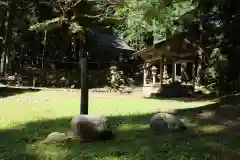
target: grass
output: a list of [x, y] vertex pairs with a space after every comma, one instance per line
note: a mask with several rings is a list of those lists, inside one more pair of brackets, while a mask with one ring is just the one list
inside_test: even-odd
[[[37, 159], [34, 155], [38, 155], [40, 159], [49, 160], [113, 160], [149, 160], [207, 160], [220, 159], [226, 157], [232, 159], [239, 159], [237, 149], [240, 148], [239, 132], [236, 119], [238, 110], [234, 110], [234, 113], [226, 113], [226, 110], [219, 112], [215, 106], [220, 106], [210, 101], [192, 102], [162, 100], [144, 99], [138, 96], [124, 96], [100, 93], [93, 93], [90, 95], [89, 110], [90, 114], [98, 114], [108, 116], [117, 133], [117, 139], [105, 142], [97, 142], [86, 144], [81, 144], [77, 141], [72, 141], [61, 144], [44, 145], [40, 143], [48, 134], [55, 131], [62, 132], [68, 131], [71, 118], [79, 113], [79, 92], [54, 91], [50, 90], [44, 90], [36, 92], [21, 92], [0, 98], [0, 160], [10, 160]], [[153, 135], [149, 129], [149, 120], [153, 113], [160, 111], [171, 111], [185, 119], [189, 129], [183, 133], [177, 133], [158, 135]], [[235, 112], [235, 118], [232, 116]], [[222, 113], [227, 114], [222, 116]]]

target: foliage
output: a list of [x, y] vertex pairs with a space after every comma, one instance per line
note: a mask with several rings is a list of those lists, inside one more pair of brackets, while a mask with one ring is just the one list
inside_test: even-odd
[[[114, 4], [110, 4], [104, 0], [96, 1], [75, 0], [65, 1], [45, 1], [47, 0], [33, 1], [19, 0], [17, 1], [12, 1], [16, 7], [12, 7], [15, 18], [12, 27], [12, 35], [9, 35], [11, 41], [8, 44], [6, 41], [8, 13], [10, 3], [1, 3], [1, 7], [5, 9], [0, 11], [0, 48], [3, 52], [0, 51], [0, 73], [4, 73], [5, 76], [7, 73], [16, 72], [21, 75], [32, 77], [31, 71], [26, 71], [22, 68], [35, 68], [46, 73], [37, 78], [41, 79], [41, 83], [47, 83], [47, 74], [53, 74], [49, 71], [58, 73], [62, 70], [65, 70], [65, 77], [74, 78], [69, 81], [74, 81], [79, 74], [75, 74], [76, 76], [69, 76], [66, 74], [71, 74], [71, 71], [79, 72], [79, 66], [77, 62], [79, 61], [79, 51], [83, 45], [79, 45], [79, 34], [82, 41], [85, 37], [85, 31], [90, 28], [111, 31], [111, 27], [118, 21], [112, 17], [114, 10]], [[59, 77], [53, 81], [57, 81], [54, 85], [59, 82]], [[7, 66], [5, 71], [2, 70], [3, 66]], [[101, 61], [95, 59], [91, 61]], [[6, 59], [2, 58], [6, 55]], [[32, 84], [31, 79], [29, 83]], [[10, 45], [13, 48], [9, 48]]]
[[48, 29], [53, 27], [57, 23], [61, 25], [67, 25], [70, 32], [70, 33], [74, 34], [78, 33], [84, 40], [84, 31], [85, 29], [94, 27], [96, 25], [105, 25], [107, 26], [112, 23], [110, 22], [112, 18], [108, 16], [110, 15], [109, 14], [104, 6], [105, 5], [97, 5], [102, 3], [101, 2], [101, 1], [97, 3], [93, 2], [89, 2], [86, 0], [63, 0], [65, 1], [58, 2], [56, 5], [60, 7], [57, 7], [59, 13], [59, 17], [51, 19], [52, 20], [47, 20], [44, 22], [35, 24], [31, 26], [30, 25], [30, 30], [41, 30], [43, 29], [48, 30]]
[[122, 24], [118, 28], [123, 36], [130, 44], [139, 49], [145, 46], [144, 38], [149, 32], [153, 34], [154, 38], [154, 41], [159, 41], [172, 34], [180, 30], [181, 30], [181, 26], [174, 25], [174, 22], [182, 15], [186, 12], [194, 8], [194, 5], [191, 4], [191, 1], [182, 1], [160, 0], [162, 1], [156, 0], [135, 0], [131, 1], [127, 1], [120, 7], [118, 9], [115, 15], [122, 19]]
[[[24, 0], [8, 1], [0, 0], [0, 74], [12, 71], [14, 73], [18, 68], [27, 67], [37, 68], [42, 71], [55, 65], [57, 69], [72, 70], [78, 71], [79, 65], [70, 62], [76, 62], [80, 59], [78, 54], [80, 47], [78, 38], [80, 34], [82, 40], [84, 39], [86, 30], [90, 29], [101, 29], [113, 32], [113, 28], [119, 34], [133, 47], [137, 49], [142, 49], [148, 44], [147, 39], [157, 41], [167, 38], [173, 34], [180, 31], [185, 31], [192, 42], [200, 47], [202, 51], [203, 67], [206, 73], [206, 85], [214, 85], [218, 88], [222, 87], [233, 90], [237, 88], [239, 81], [239, 77], [240, 67], [238, 61], [240, 57], [239, 52], [239, 48], [240, 44], [238, 28], [240, 20], [239, 15], [239, 11], [240, 5], [238, 1], [192, 0], [128, 0], [115, 2], [102, 0], [98, 1], [73, 0], [63, 1], [44, 0], [34, 1]], [[62, 63], [67, 61], [69, 63]]]
[[[217, 86], [224, 83], [227, 83], [226, 78], [227, 66], [228, 64], [227, 57], [221, 54], [219, 50], [220, 49], [215, 49], [211, 55], [209, 61], [208, 67], [206, 69], [207, 81], [208, 79], [209, 85], [207, 86], [211, 86], [212, 89], [216, 89]], [[222, 79], [222, 83], [221, 81]]]
[[[225, 88], [236, 88], [240, 70], [239, 64], [237, 60], [239, 57], [239, 38], [237, 28], [240, 19], [239, 16], [239, 2], [235, 1], [216, 1], [212, 0], [208, 1], [201, 0], [195, 1], [190, 1], [178, 0], [174, 1], [166, 0], [162, 1], [148, 0], [136, 0], [132, 1], [127, 1], [118, 8], [116, 15], [122, 19], [122, 23], [119, 27], [120, 32], [127, 41], [138, 49], [145, 47], [146, 43], [145, 39], [149, 33], [154, 35], [154, 41], [158, 41], [175, 33], [180, 31], [184, 31], [187, 33], [188, 39], [201, 48], [202, 52], [200, 55], [203, 61], [203, 68], [207, 74], [206, 79], [207, 85], [212, 84], [212, 83], [221, 88], [221, 87], [226, 86]], [[227, 84], [231, 85], [228, 87], [225, 85]]]
[[239, 24], [240, 20], [238, 11], [240, 7], [239, 2], [233, 1], [223, 1], [219, 2], [213, 1], [199, 1], [198, 7], [195, 12], [197, 12], [199, 19], [197, 23], [198, 25], [198, 29], [200, 32], [200, 44], [204, 50], [205, 62], [205, 67], [208, 72], [211, 72], [211, 76], [210, 81], [214, 80], [217, 86], [220, 87], [236, 89], [236, 82], [239, 76], [239, 64], [237, 60], [239, 57], [238, 47], [239, 45], [239, 38], [236, 26]]

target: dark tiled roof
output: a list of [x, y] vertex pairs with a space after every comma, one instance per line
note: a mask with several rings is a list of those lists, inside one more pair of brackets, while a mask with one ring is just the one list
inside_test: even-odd
[[113, 48], [120, 49], [124, 50], [135, 51], [134, 49], [130, 47], [127, 43], [116, 35], [112, 33], [108, 32], [97, 32], [96, 31], [92, 32], [89, 36], [89, 38], [95, 42], [99, 46]]

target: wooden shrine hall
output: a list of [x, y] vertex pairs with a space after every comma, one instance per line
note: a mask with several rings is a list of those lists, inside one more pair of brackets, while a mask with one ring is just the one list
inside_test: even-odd
[[[162, 87], [163, 89], [164, 72], [166, 72], [166, 67], [169, 62], [172, 66], [172, 82], [176, 81], [176, 64], [181, 64], [181, 70], [186, 68], [186, 63], [191, 63], [192, 69], [191, 68], [192, 74], [192, 87], [194, 92], [195, 85], [195, 81], [196, 69], [195, 65], [200, 49], [195, 45], [186, 39], [184, 33], [180, 33], [173, 36], [166, 40], [161, 41], [147, 48], [137, 52], [132, 55], [135, 57], [140, 57], [144, 60], [143, 75], [143, 92], [146, 97], [150, 97], [151, 95], [161, 93]], [[150, 76], [150, 82], [146, 78]], [[160, 66], [158, 68], [155, 66]]]

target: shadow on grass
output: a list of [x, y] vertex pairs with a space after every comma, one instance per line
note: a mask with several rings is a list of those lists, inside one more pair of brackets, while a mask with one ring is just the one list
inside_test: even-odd
[[200, 122], [205, 121], [203, 120], [214, 119], [218, 120], [219, 124], [221, 119], [223, 122], [235, 120], [240, 120], [240, 119], [237, 118], [240, 118], [240, 94], [234, 94], [236, 95], [231, 95], [220, 98], [216, 103], [210, 104], [205, 106], [197, 107], [199, 108], [184, 109], [176, 110], [175, 112], [176, 114], [181, 116], [185, 116], [191, 119], [195, 118], [197, 120]]
[[[191, 120], [192, 123], [197, 124], [199, 132], [203, 132], [199, 135], [203, 138], [208, 142], [214, 142], [215, 144], [212, 149], [218, 152], [222, 157], [221, 159], [240, 159], [240, 154], [239, 150], [240, 146], [240, 94], [236, 94], [234, 95], [226, 96], [222, 98], [217, 102], [213, 104], [208, 105], [197, 108], [177, 110], [176, 109], [175, 114], [181, 117], [182, 116], [186, 117]], [[220, 145], [223, 150], [219, 153], [218, 149]], [[229, 156], [227, 158], [223, 156]]]
[[28, 92], [36, 92], [40, 91], [40, 89], [26, 88], [21, 88], [5, 87], [0, 87], [0, 98], [3, 98], [16, 95], [18, 94], [22, 94]]
[[[0, 147], [0, 159], [9, 160], [20, 160], [29, 159], [29, 155], [37, 154], [41, 155], [41, 159], [56, 159], [60, 160], [75, 159], [104, 159], [108, 158], [111, 159], [115, 158], [124, 159], [160, 159], [164, 160], [173, 157], [179, 158], [184, 157], [186, 158], [191, 157], [201, 157], [202, 152], [199, 152], [199, 148], [196, 151], [192, 150], [193, 145], [198, 145], [194, 147], [203, 147], [205, 144], [196, 138], [191, 138], [190, 142], [188, 137], [193, 137], [192, 132], [182, 134], [178, 133], [168, 135], [164, 134], [160, 136], [156, 136], [152, 134], [148, 127], [134, 122], [135, 125], [126, 123], [127, 122], [131, 123], [128, 116], [124, 123], [118, 125], [123, 127], [118, 131], [116, 139], [111, 141], [101, 142], [97, 142], [86, 144], [81, 144], [77, 141], [69, 141], [69, 142], [56, 145], [45, 145], [38, 143], [42, 140], [51, 132], [58, 131], [63, 132], [68, 130], [68, 125], [70, 118], [37, 122], [26, 124], [23, 129], [17, 128], [19, 129], [4, 130], [0, 131], [0, 138], [1, 142]], [[110, 122], [117, 124], [120, 118], [123, 122], [125, 117], [114, 117]], [[151, 115], [142, 115], [142, 117], [147, 119]], [[140, 117], [135, 118], [132, 119], [137, 121]], [[142, 121], [138, 122], [142, 124]], [[201, 148], [202, 151], [205, 148]]]
[[195, 94], [196, 95], [191, 95], [184, 97], [178, 97], [164, 96], [160, 96], [158, 95], [155, 97], [156, 96], [152, 97], [149, 98], [147, 97], [144, 98], [149, 99], [166, 100], [178, 101], [185, 102], [196, 102], [211, 101], [218, 99], [218, 97], [214, 96], [205, 95], [201, 95]]
[[18, 126], [14, 129], [0, 130], [0, 159], [7, 160], [19, 160], [26, 159], [26, 152], [38, 152], [42, 159], [56, 159], [60, 160], [79, 159], [133, 159], [138, 159], [143, 160], [148, 159], [155, 160], [153, 159], [165, 160], [167, 159], [176, 160], [180, 159], [185, 160], [193, 159], [200, 160], [212, 160], [216, 159], [223, 160], [229, 159], [234, 160], [240, 159], [240, 156], [237, 150], [240, 146], [240, 125], [238, 117], [240, 112], [238, 105], [240, 101], [238, 96], [232, 96], [221, 100], [215, 104], [204, 106], [194, 109], [176, 110], [175, 114], [188, 120], [187, 125], [189, 126], [186, 132], [180, 133], [175, 133], [158, 135], [154, 135], [149, 128], [149, 122], [152, 114], [121, 116], [113, 116], [108, 118], [113, 125], [118, 135], [115, 140], [103, 142], [97, 142], [86, 144], [81, 144], [77, 141], [71, 141], [61, 144], [49, 145], [45, 145], [38, 143], [42, 140], [50, 133], [55, 131], [62, 132], [68, 131], [71, 117], [59, 119], [33, 122]]

